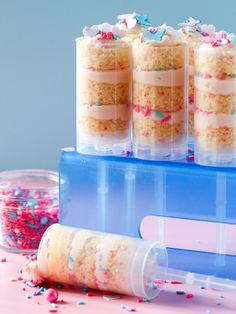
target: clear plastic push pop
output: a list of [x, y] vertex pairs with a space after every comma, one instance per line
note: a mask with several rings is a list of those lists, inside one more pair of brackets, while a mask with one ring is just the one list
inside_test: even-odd
[[[40, 276], [46, 280], [107, 291], [149, 298], [154, 298], [158, 294], [160, 286], [162, 282], [156, 281], [159, 272], [165, 273], [167, 264], [167, 256], [165, 248], [162, 248], [157, 242], [151, 241], [144, 241], [140, 239], [82, 229], [77, 229], [57, 224], [53, 224], [45, 233], [41, 241], [38, 253], [37, 268]], [[32, 273], [35, 269], [35, 261], [30, 268], [28, 264], [24, 269], [23, 276], [26, 280], [32, 278]]]
[[183, 37], [183, 40], [188, 44], [189, 52], [189, 65], [188, 72], [189, 76], [188, 93], [188, 143], [193, 145], [195, 140], [194, 137], [194, 113], [196, 108], [195, 104], [194, 93], [194, 74], [195, 70], [194, 59], [194, 50], [199, 47], [202, 42], [204, 38], [209, 37], [214, 35], [216, 30], [214, 25], [210, 24], [204, 24], [199, 20], [192, 17], [189, 17], [186, 21], [178, 24], [180, 27], [179, 31]]
[[179, 33], [171, 27], [163, 25], [156, 28], [143, 29], [140, 39], [135, 40], [133, 44], [133, 135], [134, 153], [135, 157], [143, 159], [162, 160], [171, 160], [182, 159], [186, 155], [187, 145], [186, 115], [187, 103], [187, 53], [186, 44], [183, 43]]
[[125, 153], [130, 150], [130, 124], [131, 118], [130, 114], [131, 92], [131, 47], [129, 42], [121, 40], [126, 32], [117, 27], [105, 23], [100, 25], [95, 25], [90, 28], [86, 27], [83, 32], [84, 37], [76, 39], [76, 70], [77, 82], [76, 86], [77, 102], [77, 150], [83, 153], [101, 155], [119, 155]]
[[90, 288], [147, 298], [155, 298], [158, 294], [162, 286], [167, 280], [184, 282], [194, 285], [223, 290], [232, 290], [236, 291], [236, 282], [182, 271], [175, 269], [168, 269], [168, 258], [166, 249], [155, 241], [146, 241], [136, 238], [92, 231], [83, 229], [78, 229], [57, 224], [55, 224], [47, 229], [41, 241], [38, 253], [38, 261], [26, 265], [23, 270], [23, 279], [28, 280], [34, 278]]
[[203, 43], [195, 52], [195, 63], [196, 67], [195, 82], [195, 96], [197, 109], [195, 113], [195, 130], [196, 140], [195, 159], [196, 163], [209, 166], [236, 167], [236, 77], [236, 40], [234, 35], [221, 31], [208, 42]]

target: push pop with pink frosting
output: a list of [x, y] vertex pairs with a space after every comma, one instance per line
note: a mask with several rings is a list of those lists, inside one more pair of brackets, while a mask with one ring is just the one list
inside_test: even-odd
[[117, 25], [111, 25], [107, 23], [99, 24], [91, 27], [85, 27], [83, 31], [83, 37], [76, 39], [76, 55], [77, 63], [76, 68], [77, 82], [76, 86], [77, 102], [77, 150], [83, 153], [102, 155], [117, 155], [121, 154], [129, 149], [130, 141], [130, 113], [131, 91], [131, 49], [129, 41], [122, 40], [126, 34], [125, 30], [120, 29]]
[[203, 42], [195, 52], [195, 65], [196, 69], [195, 80], [195, 91], [196, 105], [197, 109], [195, 115], [196, 151], [196, 162], [200, 164], [212, 166], [236, 166], [236, 35], [221, 30], [213, 37], [206, 37]]
[[24, 266], [22, 274], [23, 278], [27, 281], [32, 278], [43, 281], [58, 282], [71, 285], [85, 287], [148, 298], [152, 298], [158, 295], [160, 286], [165, 281], [154, 283], [160, 271], [165, 273], [167, 264], [167, 257], [166, 249], [154, 241], [145, 241], [140, 239], [111, 234], [103, 233], [82, 229], [77, 229], [57, 224], [53, 224], [45, 233], [41, 241], [38, 253], [38, 260]]
[[178, 24], [180, 27], [179, 31], [184, 41], [188, 44], [189, 50], [189, 70], [188, 68], [189, 76], [188, 102], [188, 135], [189, 143], [194, 143], [194, 113], [196, 108], [194, 98], [194, 50], [201, 44], [205, 37], [210, 37], [214, 36], [216, 30], [214, 25], [210, 24], [204, 24], [199, 20], [191, 17], [184, 22]]
[[131, 14], [123, 14], [118, 16], [118, 24], [117, 24], [120, 28], [125, 30], [127, 34], [127, 37], [131, 38], [129, 39], [134, 39], [138, 37], [140, 34], [142, 30], [142, 28], [148, 28], [152, 26], [147, 15], [142, 15], [134, 12]]
[[139, 39], [134, 40], [133, 45], [133, 135], [134, 153], [137, 158], [160, 160], [171, 160], [180, 159], [184, 157], [186, 153], [186, 146], [187, 138], [185, 121], [186, 117], [187, 91], [187, 84], [186, 45], [182, 40], [180, 33], [171, 27], [164, 24], [158, 27], [151, 27], [147, 29], [143, 29]]

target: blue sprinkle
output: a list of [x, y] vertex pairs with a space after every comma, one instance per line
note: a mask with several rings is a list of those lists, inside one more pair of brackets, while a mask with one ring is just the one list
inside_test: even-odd
[[122, 309], [126, 309], [126, 306], [123, 304], [121, 304], [120, 307]]
[[42, 225], [46, 225], [48, 222], [48, 218], [46, 217], [42, 217], [40, 221], [40, 222]]
[[157, 116], [161, 118], [165, 117], [164, 116], [164, 114], [160, 112], [156, 111], [155, 114]]
[[31, 200], [33, 201], [28, 201], [28, 204], [26, 204], [30, 207], [33, 207], [37, 205], [37, 201], [35, 201]]
[[152, 283], [151, 288], [155, 290], [156, 288], [157, 290], [157, 285], [154, 283]]
[[13, 219], [16, 219], [17, 215], [16, 212], [8, 211], [7, 212], [8, 216]]
[[220, 300], [217, 300], [216, 303], [217, 305], [221, 305], [221, 304]]
[[236, 111], [235, 111], [231, 113], [233, 114], [231, 115], [236, 115]]
[[51, 308], [57, 308], [57, 305], [55, 303], [51, 303]]
[[86, 303], [84, 301], [80, 300], [76, 302], [78, 303], [76, 304], [80, 305], [84, 305]]
[[26, 299], [31, 299], [31, 298], [30, 294], [26, 294]]

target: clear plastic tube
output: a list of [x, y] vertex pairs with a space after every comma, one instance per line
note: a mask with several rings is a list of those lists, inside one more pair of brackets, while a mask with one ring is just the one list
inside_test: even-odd
[[130, 150], [130, 126], [131, 80], [131, 47], [129, 43], [120, 40], [106, 41], [94, 39], [88, 40], [79, 37], [76, 41], [76, 72], [77, 82], [76, 86], [77, 106], [77, 150], [82, 153], [101, 155], [119, 155], [125, 153]]
[[160, 282], [156, 282], [158, 271], [164, 274], [166, 270], [167, 262], [167, 256], [166, 249], [154, 241], [144, 241], [140, 239], [80, 229], [63, 226], [58, 224], [55, 224], [46, 231], [40, 245], [38, 253], [38, 268], [41, 275], [47, 280], [76, 285], [85, 286], [92, 288], [148, 298], [153, 298], [157, 296], [159, 292]]
[[185, 44], [181, 43], [177, 45], [161, 46], [155, 43], [141, 43], [133, 43], [133, 133], [134, 153], [137, 158], [159, 160], [173, 160], [182, 158], [186, 155], [187, 145], [186, 114], [187, 104], [187, 58], [188, 52]]
[[195, 97], [197, 109], [195, 113], [195, 130], [196, 140], [195, 159], [196, 163], [209, 166], [223, 166], [236, 167], [236, 49], [226, 45], [215, 47], [209, 44], [202, 44], [195, 52], [195, 62], [196, 66], [195, 83]]

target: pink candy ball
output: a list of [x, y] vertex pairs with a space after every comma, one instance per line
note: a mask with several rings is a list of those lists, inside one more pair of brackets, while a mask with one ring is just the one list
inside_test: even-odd
[[47, 289], [44, 294], [47, 301], [51, 302], [49, 303], [56, 302], [58, 298], [58, 294], [57, 290], [53, 289], [49, 288], [51, 289]]

